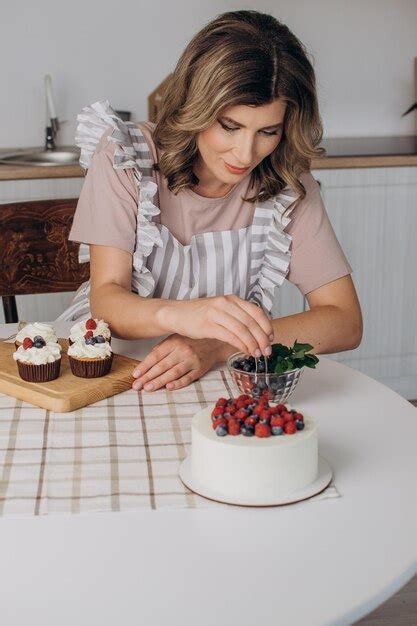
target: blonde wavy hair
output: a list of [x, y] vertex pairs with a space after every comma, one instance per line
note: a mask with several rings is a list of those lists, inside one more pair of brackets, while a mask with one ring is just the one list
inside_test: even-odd
[[155, 168], [166, 176], [169, 189], [176, 194], [182, 189], [196, 185], [199, 181], [192, 168], [198, 152], [196, 138], [197, 134], [213, 125], [223, 110], [236, 105], [260, 106], [281, 97], [287, 102], [282, 139], [274, 151], [264, 159], [251, 173], [251, 187], [256, 189], [255, 195], [244, 200], [255, 202], [268, 200], [288, 186], [298, 194], [296, 205], [305, 197], [306, 191], [299, 179], [301, 173], [310, 170], [311, 158], [324, 155], [324, 150], [318, 147], [322, 137], [322, 126], [318, 108], [315, 75], [304, 46], [286, 26], [270, 15], [250, 10], [223, 13], [197, 33], [182, 53], [164, 93], [153, 137], [156, 144], [163, 152]]

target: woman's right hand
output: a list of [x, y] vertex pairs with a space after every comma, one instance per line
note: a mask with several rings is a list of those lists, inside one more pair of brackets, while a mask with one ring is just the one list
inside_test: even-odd
[[158, 313], [160, 317], [160, 322], [166, 327], [167, 331], [195, 339], [212, 338], [225, 342], [234, 346], [240, 351], [257, 357], [270, 354], [270, 346], [274, 336], [274, 332], [271, 321], [259, 306], [251, 302], [246, 301], [235, 295], [226, 295], [183, 301], [166, 301], [166, 305], [162, 307]]

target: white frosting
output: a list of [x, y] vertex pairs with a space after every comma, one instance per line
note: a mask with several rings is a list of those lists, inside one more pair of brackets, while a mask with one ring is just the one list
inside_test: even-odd
[[44, 339], [46, 343], [53, 342], [57, 342], [57, 337], [53, 328], [54, 327], [44, 323], [36, 322], [27, 325], [17, 333], [15, 340], [23, 344], [24, 337], [28, 337], [33, 340], [35, 336], [39, 335]]
[[24, 349], [23, 346], [19, 346], [17, 350], [13, 354], [14, 360], [28, 363], [36, 365], [51, 363], [57, 360], [61, 357], [61, 347], [58, 343], [51, 341], [41, 348], [32, 347], [28, 349]]
[[[83, 337], [87, 331], [85, 325], [87, 320], [82, 320], [84, 321], [79, 322], [71, 327], [69, 337], [72, 342], [75, 342], [85, 338]], [[96, 329], [92, 330], [94, 336], [102, 335], [105, 339], [109, 339], [111, 335], [111, 332], [107, 323], [103, 320], [94, 319], [97, 325]]]
[[93, 345], [89, 344], [85, 344], [84, 338], [83, 340], [72, 344], [67, 351], [68, 355], [77, 358], [104, 358], [109, 357], [112, 353], [112, 349], [110, 345], [107, 341], [102, 343], [97, 343]]
[[285, 497], [309, 485], [317, 478], [318, 468], [318, 439], [316, 422], [311, 418], [304, 417], [305, 428], [292, 435], [282, 435], [265, 438], [227, 435], [223, 437], [218, 436], [212, 428], [211, 409], [207, 408], [197, 413], [192, 420], [191, 470], [193, 479], [201, 485], [222, 495], [241, 499], [245, 501], [261, 496], [267, 499]]

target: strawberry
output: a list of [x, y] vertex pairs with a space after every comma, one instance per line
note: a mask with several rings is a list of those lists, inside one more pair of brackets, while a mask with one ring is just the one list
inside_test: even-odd
[[92, 318], [91, 318], [86, 321], [85, 326], [87, 330], [95, 330], [97, 327], [97, 325], [94, 319]]
[[24, 349], [26, 350], [32, 347], [33, 347], [33, 342], [31, 338], [27, 337], [25, 337], [22, 344]]

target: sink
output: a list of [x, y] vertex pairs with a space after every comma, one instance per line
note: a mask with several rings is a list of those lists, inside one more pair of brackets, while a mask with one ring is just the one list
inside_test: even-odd
[[67, 147], [58, 147], [52, 150], [47, 150], [44, 148], [20, 149], [13, 152], [8, 152], [0, 153], [0, 163], [16, 165], [37, 166], [50, 166], [71, 165], [78, 164], [79, 160], [80, 152], [78, 148], [71, 146]]

